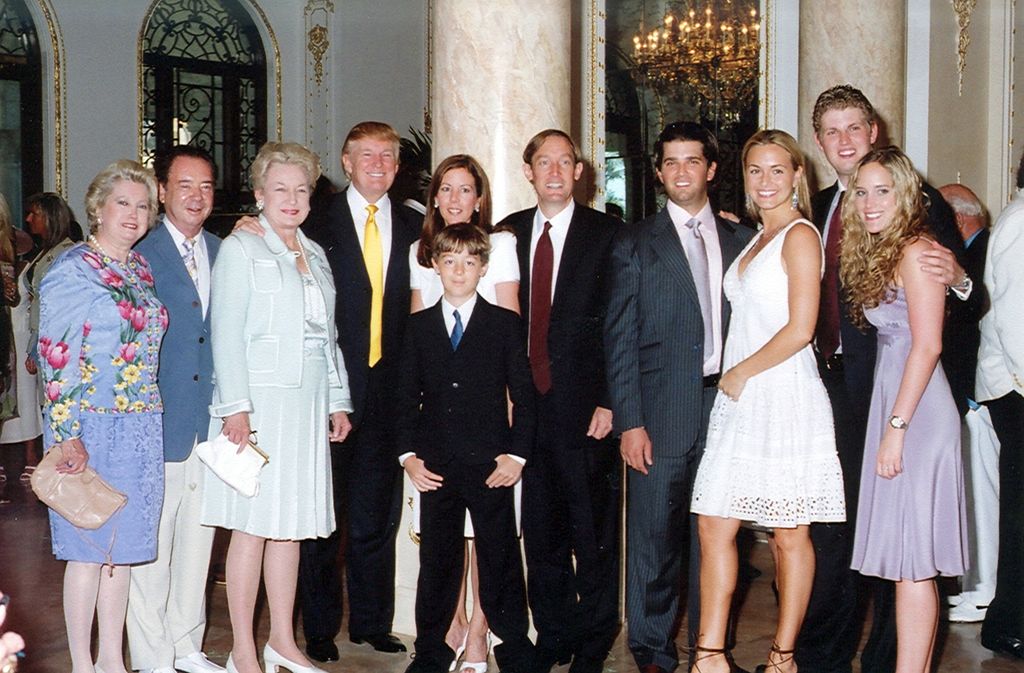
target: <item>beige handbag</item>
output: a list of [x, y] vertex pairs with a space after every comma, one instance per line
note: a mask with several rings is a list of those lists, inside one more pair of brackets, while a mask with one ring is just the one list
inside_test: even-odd
[[100, 477], [94, 469], [87, 466], [83, 472], [76, 474], [59, 473], [56, 469], [62, 457], [62, 451], [52, 448], [42, 459], [31, 476], [31, 487], [40, 500], [76, 527], [90, 530], [99, 528], [127, 503], [127, 496], [112, 487]]

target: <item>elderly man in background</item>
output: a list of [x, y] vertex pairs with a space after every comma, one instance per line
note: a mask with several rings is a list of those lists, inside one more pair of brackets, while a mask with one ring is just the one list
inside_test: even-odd
[[[950, 597], [949, 621], [954, 622], [982, 622], [995, 592], [998, 539], [998, 466], [999, 446], [988, 409], [975, 401], [975, 374], [980, 338], [979, 322], [987, 307], [987, 302], [955, 302], [950, 305], [944, 332], [943, 352], [955, 353], [957, 358], [948, 358], [944, 365], [958, 409], [963, 417], [963, 441], [966, 475], [969, 538], [970, 570], [962, 580], [961, 593]], [[954, 212], [957, 227], [964, 241], [964, 264], [966, 272], [973, 278], [983, 278], [989, 239], [988, 217], [978, 197], [968, 188], [959, 184], [949, 184], [938, 189]]]

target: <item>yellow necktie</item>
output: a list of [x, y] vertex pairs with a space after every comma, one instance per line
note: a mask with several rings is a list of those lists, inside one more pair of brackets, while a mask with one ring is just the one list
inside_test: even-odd
[[381, 341], [382, 329], [383, 289], [383, 256], [379, 230], [375, 218], [378, 207], [374, 205], [367, 205], [368, 216], [365, 222], [363, 256], [372, 290], [371, 301], [369, 355], [369, 366], [373, 366], [381, 359], [382, 353]]

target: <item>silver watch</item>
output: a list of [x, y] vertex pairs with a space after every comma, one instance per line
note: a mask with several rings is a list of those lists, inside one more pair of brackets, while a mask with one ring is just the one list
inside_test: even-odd
[[970, 297], [973, 289], [973, 282], [969, 275], [965, 273], [963, 279], [957, 284], [948, 287], [948, 291], [956, 295], [960, 300], [965, 301]]
[[907, 421], [901, 417], [897, 415], [891, 415], [888, 420], [888, 424], [893, 428], [897, 430], [903, 430], [907, 429], [908, 425]]

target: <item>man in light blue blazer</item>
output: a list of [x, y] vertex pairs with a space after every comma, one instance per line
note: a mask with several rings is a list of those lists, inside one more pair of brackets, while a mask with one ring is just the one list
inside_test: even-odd
[[169, 326], [161, 346], [158, 377], [164, 407], [163, 440], [165, 459], [165, 494], [158, 535], [158, 553], [155, 561], [132, 568], [127, 624], [132, 667], [145, 673], [214, 673], [225, 669], [208, 660], [201, 648], [206, 626], [205, 592], [214, 528], [199, 525], [202, 490], [202, 464], [192, 450], [196, 443], [206, 440], [209, 423], [208, 406], [212, 398], [212, 360], [209, 305], [211, 270], [221, 241], [202, 228], [214, 205], [215, 168], [210, 154], [194, 146], [177, 146], [158, 156], [154, 165], [164, 214], [136, 249], [149, 261], [158, 297], [169, 311]]

